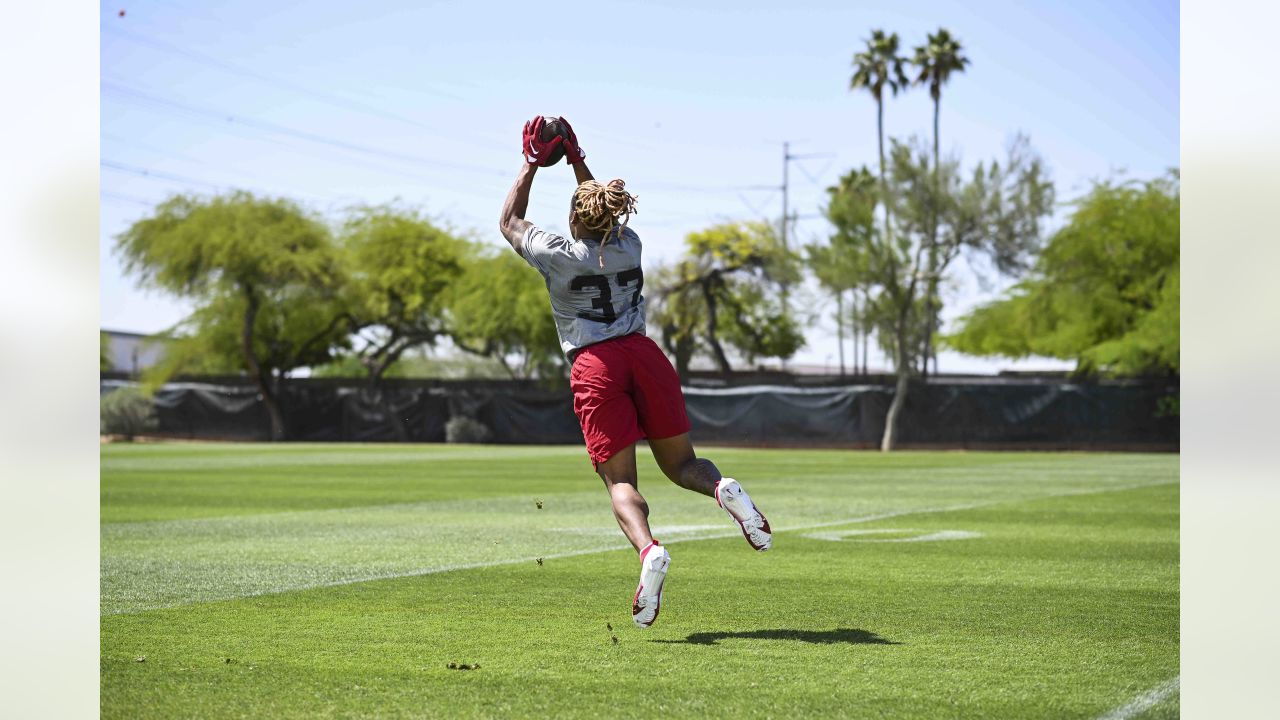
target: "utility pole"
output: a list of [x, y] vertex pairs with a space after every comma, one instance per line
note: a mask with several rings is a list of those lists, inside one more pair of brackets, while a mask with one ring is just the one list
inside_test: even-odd
[[[813, 153], [797, 155], [791, 154], [789, 149], [790, 141], [783, 141], [783, 173], [781, 189], [782, 196], [781, 241], [784, 252], [789, 252], [789, 225], [795, 218], [790, 214], [789, 201], [789, 164], [794, 160], [827, 157], [832, 157], [834, 153]], [[782, 306], [784, 314], [789, 311], [789, 286], [784, 282], [781, 287], [782, 293]], [[786, 364], [784, 360], [781, 367], [786, 368]], [[816, 181], [813, 177], [809, 176], [811, 181]], [[808, 175], [802, 167], [801, 171]]]
[[[782, 196], [782, 217], [781, 236], [783, 248], [789, 250], [788, 239], [789, 235], [788, 228], [789, 221], [796, 219], [789, 214], [789, 166], [792, 161], [798, 160], [834, 157], [834, 153], [821, 153], [791, 154], [789, 150], [790, 141], [783, 141], [783, 176], [781, 188]], [[815, 178], [808, 176], [811, 181], [816, 182]], [[801, 171], [805, 172], [802, 166]]]
[[[789, 141], [783, 141], [783, 179], [781, 188], [782, 196], [782, 216], [781, 235], [782, 245], [784, 250], [788, 249], [787, 233], [788, 217], [788, 210], [789, 164], [791, 157], [789, 150]], [[784, 286], [784, 308], [785, 306], [786, 291]]]
[[[784, 253], [789, 252], [788, 233], [789, 217], [788, 213], [789, 165], [792, 157], [789, 152], [789, 141], [783, 141], [783, 179], [781, 188], [782, 198], [781, 241]], [[782, 286], [782, 307], [784, 315], [789, 312], [789, 287], [785, 282]], [[785, 360], [783, 365], [785, 369]]]
[[[791, 162], [796, 160], [833, 157], [833, 153], [825, 153], [791, 154], [789, 150], [790, 141], [783, 141], [783, 173], [781, 189], [782, 197], [781, 241], [784, 251], [789, 251], [789, 226], [795, 218], [790, 214], [789, 201], [789, 167]], [[783, 284], [782, 295], [784, 313], [787, 309], [788, 287]], [[815, 179], [810, 175], [811, 180]]]

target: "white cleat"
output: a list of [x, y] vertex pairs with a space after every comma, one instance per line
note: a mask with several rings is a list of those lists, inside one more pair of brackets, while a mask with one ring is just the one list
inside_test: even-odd
[[640, 629], [649, 628], [657, 618], [661, 605], [664, 581], [670, 562], [669, 552], [656, 541], [641, 551], [640, 557], [642, 566], [639, 585], [633, 600], [633, 620]]
[[756, 550], [761, 552], [769, 550], [772, 544], [771, 529], [767, 519], [755, 506], [747, 493], [737, 481], [731, 478], [725, 477], [718, 482], [715, 491], [716, 501], [739, 525], [749, 544]]

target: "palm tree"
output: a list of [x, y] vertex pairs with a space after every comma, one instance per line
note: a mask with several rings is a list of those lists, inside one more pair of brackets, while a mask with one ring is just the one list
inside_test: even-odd
[[[898, 56], [899, 38], [896, 33], [886, 35], [883, 30], [874, 30], [866, 43], [866, 49], [855, 54], [853, 60], [854, 73], [851, 78], [850, 90], [864, 88], [871, 93], [877, 105], [877, 124], [879, 155], [879, 173], [882, 194], [888, 194], [885, 182], [885, 161], [883, 123], [883, 91], [887, 86], [895, 96], [899, 89], [907, 87], [909, 81], [902, 68], [907, 59]], [[890, 236], [890, 212], [886, 197], [884, 202], [886, 238]]]
[[940, 147], [939, 126], [941, 89], [953, 73], [962, 73], [970, 61], [961, 54], [962, 48], [960, 42], [943, 27], [936, 32], [927, 36], [927, 44], [917, 47], [910, 61], [918, 70], [913, 83], [920, 85], [928, 84], [934, 106], [933, 131], [933, 164], [935, 205], [930, 230], [930, 274], [925, 298], [929, 329], [925, 334], [923, 359], [926, 376], [931, 352], [931, 341], [937, 314], [936, 307], [937, 280], [933, 275], [936, 253], [938, 223], [936, 203], [941, 194], [938, 185], [938, 174], [940, 163]]

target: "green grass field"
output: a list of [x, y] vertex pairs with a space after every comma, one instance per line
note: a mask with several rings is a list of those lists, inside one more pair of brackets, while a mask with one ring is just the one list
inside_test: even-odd
[[[772, 520], [775, 549], [755, 555], [715, 502], [670, 485], [643, 451], [640, 471], [655, 533], [673, 555], [661, 616], [653, 628], [640, 632], [629, 618], [639, 565], [613, 521], [607, 496], [580, 447], [156, 444], [103, 446], [101, 493], [101, 705], [103, 718], [192, 717], [780, 717], [1166, 718], [1178, 716], [1179, 618], [1178, 456], [1169, 455], [871, 452], [702, 449], [725, 473], [739, 478]], [[448, 669], [448, 663], [480, 664], [477, 670]]]

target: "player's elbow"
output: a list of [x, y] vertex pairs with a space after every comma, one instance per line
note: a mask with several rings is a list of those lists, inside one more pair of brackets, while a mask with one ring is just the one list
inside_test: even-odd
[[509, 217], [505, 217], [500, 220], [500, 231], [502, 235], [517, 253], [521, 253], [521, 231], [519, 218]]

